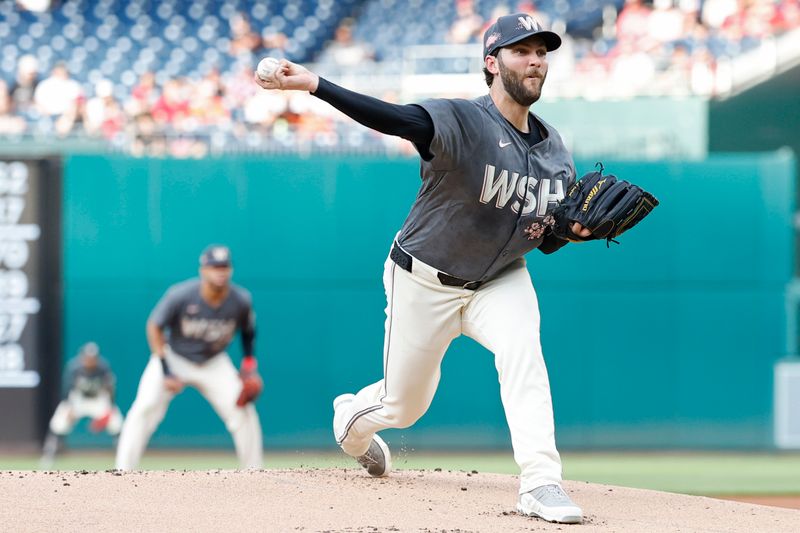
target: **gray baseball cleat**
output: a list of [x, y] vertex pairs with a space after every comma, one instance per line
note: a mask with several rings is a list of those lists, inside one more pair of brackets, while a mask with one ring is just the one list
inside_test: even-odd
[[[369, 474], [374, 477], [384, 477], [388, 475], [391, 470], [391, 454], [387, 445], [378, 435], [373, 435], [369, 448], [362, 456], [355, 457], [359, 464], [366, 469]], [[344, 412], [340, 412], [338, 408], [345, 404], [351, 402], [355, 396], [352, 394], [342, 394], [334, 399], [333, 405], [334, 409], [334, 433], [338, 443], [340, 435], [341, 427], [336, 427], [344, 422]]]
[[583, 518], [582, 510], [574, 503], [559, 485], [551, 484], [538, 487], [528, 492], [521, 494], [517, 506], [517, 511], [524, 515], [538, 517], [551, 522], [570, 524], [582, 522]]
[[356, 458], [359, 464], [366, 469], [369, 474], [373, 477], [386, 477], [391, 470], [391, 455], [388, 447], [384, 441], [377, 435], [373, 435], [370, 445], [366, 453]]

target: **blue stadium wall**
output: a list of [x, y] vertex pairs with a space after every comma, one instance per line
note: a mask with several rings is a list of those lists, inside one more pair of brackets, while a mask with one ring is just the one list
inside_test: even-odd
[[[331, 435], [331, 400], [339, 393], [355, 390], [380, 378], [384, 314], [382, 266], [391, 242], [418, 190], [418, 164], [414, 159], [324, 158], [251, 158], [192, 160], [132, 159], [125, 157], [71, 156], [64, 161], [64, 359], [71, 357], [82, 343], [95, 339], [119, 376], [118, 399], [124, 412], [129, 408], [149, 353], [143, 330], [149, 311], [170, 284], [197, 275], [197, 255], [208, 242], [222, 242], [233, 248], [236, 281], [253, 292], [258, 324], [257, 351], [267, 389], [258, 401], [267, 449], [335, 448]], [[529, 253], [528, 265], [540, 298], [543, 343], [551, 381], [559, 442], [564, 449], [643, 448], [717, 448], [750, 449], [771, 447], [772, 365], [786, 353], [784, 291], [793, 271], [792, 224], [795, 160], [789, 151], [761, 154], [716, 155], [697, 162], [604, 161], [608, 170], [651, 189], [663, 203], [647, 221], [607, 249], [604, 243], [573, 244], [551, 256]], [[460, 338], [452, 346], [444, 360], [441, 385], [430, 410], [413, 428], [386, 432], [389, 442], [409, 449], [510, 447], [492, 355], [470, 339]], [[176, 398], [150, 444], [155, 447], [232, 446], [223, 425], [198, 393], [191, 389]], [[83, 447], [102, 443], [82, 426], [69, 442]], [[577, 161], [579, 172], [592, 168], [593, 161]], [[239, 361], [238, 339], [230, 353]]]

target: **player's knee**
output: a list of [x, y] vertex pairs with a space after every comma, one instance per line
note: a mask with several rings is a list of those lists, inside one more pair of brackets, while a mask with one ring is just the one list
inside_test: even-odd
[[127, 414], [127, 418], [144, 420], [157, 423], [161, 421], [165, 415], [166, 411], [163, 406], [156, 402], [146, 402], [137, 400], [135, 400]]
[[258, 416], [254, 406], [250, 403], [225, 414], [222, 416], [225, 426], [229, 433], [233, 433], [243, 428], [248, 428], [248, 430], [258, 424]]
[[541, 353], [541, 345], [539, 335], [534, 333], [528, 333], [530, 334], [520, 335], [515, 338], [514, 337], [506, 339], [506, 342], [495, 350], [495, 355], [506, 358], [517, 358], [522, 360], [526, 360], [531, 357], [535, 357]]
[[120, 416], [119, 418], [113, 418], [111, 420], [106, 428], [107, 433], [112, 436], [117, 436], [120, 432], [123, 424], [123, 420]]
[[51, 420], [49, 426], [49, 430], [54, 434], [60, 437], [67, 435], [70, 431], [70, 426], [67, 422], [61, 421]]
[[418, 421], [426, 411], [426, 409], [415, 408], [411, 407], [404, 407], [404, 408], [397, 410], [391, 418], [393, 427], [400, 429], [408, 428]]

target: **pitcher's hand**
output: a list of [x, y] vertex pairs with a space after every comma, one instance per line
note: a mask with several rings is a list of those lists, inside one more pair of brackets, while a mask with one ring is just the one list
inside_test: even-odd
[[255, 71], [253, 75], [254, 80], [260, 87], [270, 90], [296, 90], [307, 91], [311, 93], [315, 92], [318, 86], [319, 80], [318, 76], [302, 66], [291, 62], [285, 59], [281, 59], [280, 63], [273, 76], [266, 80], [261, 79]]

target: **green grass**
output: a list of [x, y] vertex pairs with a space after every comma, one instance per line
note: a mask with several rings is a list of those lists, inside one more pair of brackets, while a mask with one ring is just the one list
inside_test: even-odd
[[700, 495], [751, 494], [791, 494], [800, 495], [800, 454], [784, 454], [684, 453], [631, 453], [627, 454], [589, 454], [567, 455], [564, 459], [564, 474], [567, 479], [576, 479], [625, 486]]
[[[747, 494], [800, 495], [800, 454], [796, 453], [649, 453], [566, 453], [562, 455], [565, 479], [701, 495]], [[395, 467], [402, 469], [428, 469], [461, 470], [510, 474], [517, 474], [518, 470], [510, 453], [444, 453], [428, 454], [400, 451], [394, 458]], [[188, 450], [180, 452], [147, 451], [140, 468], [150, 470], [184, 470], [235, 469], [238, 465], [232, 452], [212, 452]], [[265, 467], [271, 469], [307, 467], [314, 468], [354, 468], [355, 462], [340, 453], [306, 451], [302, 452], [266, 452]], [[66, 470], [104, 470], [113, 467], [113, 456], [110, 452], [81, 451], [65, 453], [57, 459], [53, 469]], [[0, 470], [39, 470], [38, 456], [5, 454], [0, 457]]]

